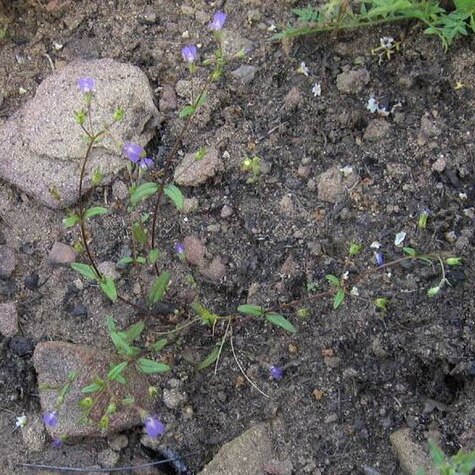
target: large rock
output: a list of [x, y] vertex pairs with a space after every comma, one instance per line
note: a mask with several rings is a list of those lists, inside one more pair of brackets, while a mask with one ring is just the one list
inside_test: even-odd
[[119, 106], [125, 109], [125, 118], [111, 127], [112, 137], [105, 135], [99, 146], [93, 148], [88, 163], [84, 191], [90, 187], [90, 172], [98, 167], [104, 176], [104, 182], [109, 183], [113, 176], [127, 163], [121, 152], [122, 141], [132, 141], [144, 146], [153, 137], [158, 120], [158, 112], [154, 104], [151, 90], [146, 76], [138, 67], [108, 59], [100, 60], [75, 62], [45, 79], [38, 88], [35, 97], [9, 119], [0, 131], [0, 176], [48, 206], [54, 208], [67, 208], [77, 201], [79, 172], [87, 145], [84, 139], [84, 133], [74, 119], [73, 112], [84, 108], [84, 99], [76, 84], [80, 77], [91, 77], [96, 80], [95, 97], [92, 103], [91, 114], [95, 132], [99, 131], [103, 124], [110, 123], [114, 111]]
[[221, 171], [225, 168], [217, 150], [211, 147], [207, 149], [203, 158], [197, 157], [197, 153], [189, 153], [185, 155], [175, 170], [174, 175], [174, 179], [177, 184], [185, 186], [197, 186], [204, 183], [210, 178], [214, 177], [218, 171]]
[[[86, 395], [80, 392], [82, 388], [93, 383], [95, 377], [105, 378], [110, 369], [109, 363], [116, 364], [126, 359], [100, 351], [96, 348], [57, 341], [55, 342], [40, 342], [36, 347], [33, 357], [34, 364], [38, 377], [40, 401], [43, 413], [50, 410], [58, 410], [58, 424], [54, 427], [46, 427], [52, 438], [67, 436], [69, 440], [86, 436], [106, 436], [112, 433], [128, 429], [143, 423], [136, 407], [149, 411], [153, 401], [148, 397], [148, 383], [144, 375], [138, 373], [131, 363], [122, 373], [127, 383], [123, 384], [116, 382], [110, 384], [110, 395], [114, 398], [118, 409], [116, 413], [110, 416], [110, 426], [105, 430], [99, 429], [97, 422], [104, 413], [109, 401], [104, 390], [93, 407], [89, 417], [97, 423], [89, 424], [81, 422], [83, 414], [77, 403]], [[62, 388], [68, 382], [68, 374], [75, 370], [78, 375], [66, 395], [63, 403], [57, 408], [58, 390], [53, 388]], [[119, 403], [127, 396], [135, 397], [135, 405], [126, 405]]]

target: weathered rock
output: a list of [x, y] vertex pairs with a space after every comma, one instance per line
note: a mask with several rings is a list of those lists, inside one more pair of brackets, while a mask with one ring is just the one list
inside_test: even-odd
[[227, 205], [224, 205], [221, 210], [220, 215], [220, 217], [224, 219], [230, 217], [233, 213], [233, 208]]
[[98, 264], [98, 269], [104, 277], [110, 278], [114, 280], [118, 279], [120, 277], [120, 273], [116, 270], [116, 266], [115, 262], [109, 261], [105, 261]]
[[116, 452], [111, 449], [110, 447], [99, 452], [97, 456], [97, 460], [101, 467], [107, 468], [111, 468], [115, 467], [118, 463], [120, 459], [120, 455]]
[[292, 87], [286, 95], [283, 100], [284, 104], [284, 110], [291, 111], [297, 109], [302, 105], [303, 101], [303, 95], [301, 91], [298, 87]]
[[219, 156], [218, 151], [214, 148], [208, 148], [204, 157], [197, 160], [197, 153], [192, 153], [186, 154], [175, 170], [174, 179], [177, 184], [185, 186], [197, 186], [205, 182], [210, 178], [214, 177], [217, 172], [224, 169], [223, 162]]
[[7, 337], [11, 337], [17, 334], [19, 330], [18, 323], [18, 316], [15, 304], [12, 302], [5, 303], [0, 303], [0, 334], [1, 334]]
[[190, 264], [197, 265], [201, 265], [205, 263], [204, 257], [206, 250], [206, 248], [202, 241], [196, 236], [187, 236], [184, 238], [185, 254], [186, 259]]
[[48, 256], [48, 263], [54, 265], [68, 265], [76, 260], [77, 254], [75, 250], [70, 246], [60, 242], [55, 242]]
[[244, 84], [248, 84], [252, 82], [254, 79], [257, 69], [255, 66], [249, 65], [242, 65], [230, 73], [234, 76], [233, 77], [240, 81]]
[[339, 74], [336, 81], [338, 90], [345, 93], [357, 93], [361, 92], [366, 85], [370, 80], [370, 76], [368, 71], [365, 68], [361, 69], [345, 71]]
[[87, 191], [91, 185], [91, 171], [99, 167], [104, 177], [103, 183], [110, 183], [113, 177], [126, 163], [121, 151], [121, 145], [115, 138], [132, 141], [144, 146], [154, 135], [154, 128], [158, 123], [158, 114], [147, 78], [141, 70], [134, 66], [108, 59], [75, 62], [45, 79], [38, 88], [35, 97], [9, 119], [0, 131], [0, 145], [2, 152], [0, 159], [0, 176], [48, 206], [54, 208], [66, 208], [78, 200], [78, 169], [83, 160], [86, 148], [83, 131], [74, 121], [73, 112], [84, 107], [83, 93], [78, 90], [76, 83], [80, 77], [93, 77], [96, 81], [95, 99], [92, 104], [92, 119], [96, 127], [109, 122], [113, 111], [120, 106], [127, 108], [124, 119], [111, 127], [111, 138], [105, 135], [99, 146], [93, 148], [88, 163], [83, 190]]
[[0, 278], [4, 279], [9, 278], [15, 269], [17, 263], [15, 254], [14, 250], [7, 246], [1, 245], [0, 248]]
[[353, 171], [351, 173], [343, 174], [338, 167], [332, 167], [319, 176], [317, 182], [318, 198], [323, 201], [326, 201], [332, 203], [338, 203], [344, 199], [347, 189], [351, 188], [358, 180], [357, 174]]
[[364, 139], [370, 141], [376, 141], [381, 139], [388, 135], [391, 127], [390, 123], [383, 119], [372, 119], [368, 124], [364, 133]]
[[417, 139], [418, 145], [422, 146], [426, 144], [431, 138], [436, 138], [442, 133], [444, 129], [444, 125], [442, 121], [432, 117], [427, 114], [421, 117], [421, 124], [418, 135]]
[[227, 475], [260, 474], [264, 473], [265, 466], [273, 460], [274, 456], [271, 438], [269, 434], [269, 428], [267, 424], [260, 424], [246, 431], [235, 439], [221, 447], [219, 451], [212, 461], [205, 466], [199, 475]]
[[127, 447], [129, 443], [129, 441], [126, 435], [124, 434], [118, 434], [120, 435], [115, 435], [108, 439], [108, 443], [111, 449], [117, 452], [119, 452], [123, 449]]
[[295, 210], [295, 209], [292, 197], [290, 194], [285, 194], [281, 199], [279, 203], [279, 210], [281, 214], [285, 217], [290, 217], [294, 214]]
[[[106, 436], [118, 431], [125, 430], [141, 424], [140, 416], [134, 407], [120, 404], [121, 400], [127, 396], [134, 396], [137, 406], [141, 407], [146, 411], [150, 411], [151, 400], [148, 396], [148, 382], [144, 376], [136, 371], [133, 365], [129, 365], [122, 373], [127, 382], [126, 384], [112, 383], [111, 388], [118, 407], [117, 412], [110, 417], [110, 423], [107, 429], [101, 430], [97, 424], [84, 424], [80, 423], [82, 412], [78, 404], [84, 396], [80, 389], [90, 384], [95, 376], [104, 378], [110, 370], [109, 363], [116, 364], [120, 362], [117, 356], [101, 351], [96, 348], [58, 341], [54, 342], [40, 342], [35, 349], [33, 360], [38, 377], [40, 401], [43, 412], [55, 409], [57, 400], [57, 391], [49, 388], [62, 387], [68, 380], [68, 374], [73, 371], [77, 371], [77, 377], [65, 397], [64, 402], [58, 410], [58, 424], [54, 427], [46, 427], [49, 434], [54, 438], [67, 435], [69, 440], [85, 436]], [[109, 402], [107, 398], [99, 398], [89, 415], [93, 421], [98, 421], [104, 413]]]
[[160, 97], [159, 103], [159, 107], [160, 111], [165, 113], [173, 111], [177, 109], [177, 98], [176, 93], [174, 87], [170, 84], [164, 84]]
[[187, 401], [187, 395], [182, 389], [178, 388], [164, 388], [162, 398], [163, 402], [168, 409], [175, 409], [183, 404]]
[[281, 267], [280, 272], [282, 274], [288, 276], [292, 276], [296, 275], [297, 271], [297, 265], [292, 255], [289, 255], [285, 260]]
[[424, 469], [424, 473], [428, 475], [435, 475], [439, 473], [433, 466], [430, 461], [428, 454], [424, 452], [422, 448], [412, 440], [410, 429], [404, 428], [395, 432], [390, 435], [390, 441], [397, 455], [404, 474], [411, 475], [416, 475], [422, 467]]
[[46, 436], [42, 419], [38, 414], [29, 414], [26, 419], [26, 424], [21, 430], [24, 444], [28, 451], [35, 452], [40, 452], [44, 449], [44, 445], [46, 440]]

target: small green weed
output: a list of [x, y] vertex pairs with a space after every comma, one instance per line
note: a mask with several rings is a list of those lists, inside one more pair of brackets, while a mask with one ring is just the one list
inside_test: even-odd
[[293, 12], [303, 24], [288, 28], [276, 36], [275, 39], [291, 38], [328, 31], [353, 29], [387, 23], [406, 20], [418, 20], [426, 25], [425, 33], [438, 36], [445, 50], [459, 37], [475, 32], [475, 2], [471, 0], [454, 0], [455, 10], [450, 13], [440, 6], [438, 1], [430, 0], [363, 0], [359, 2], [353, 2], [349, 0], [330, 0], [319, 8], [310, 7], [294, 9]]

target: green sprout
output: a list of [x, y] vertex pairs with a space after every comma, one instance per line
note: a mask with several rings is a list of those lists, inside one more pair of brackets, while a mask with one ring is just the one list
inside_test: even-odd
[[246, 157], [243, 161], [241, 166], [241, 170], [246, 173], [250, 175], [246, 182], [251, 185], [257, 181], [261, 171], [261, 158], [257, 156], [252, 157]]

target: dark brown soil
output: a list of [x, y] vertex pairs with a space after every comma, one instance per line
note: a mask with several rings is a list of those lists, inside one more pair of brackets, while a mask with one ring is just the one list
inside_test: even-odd
[[[159, 216], [161, 267], [171, 269], [178, 283], [167, 302], [181, 309], [191, 288], [205, 305], [221, 316], [230, 314], [253, 293], [252, 302], [283, 311], [299, 330], [294, 336], [252, 319], [237, 319], [233, 327], [233, 343], [239, 359], [249, 376], [270, 398], [263, 397], [244, 380], [227, 343], [215, 375], [212, 367], [198, 372], [196, 367], [225, 333], [225, 325], [218, 327], [214, 336], [206, 327], [192, 326], [167, 353], [174, 377], [184, 381], [193, 415], [156, 406], [171, 429], [165, 443], [183, 456], [194, 473], [210, 460], [219, 447], [258, 421], [279, 420], [282, 436], [276, 440], [278, 457], [292, 461], [294, 473], [354, 474], [369, 465], [384, 474], [400, 474], [398, 462], [390, 447], [389, 434], [408, 425], [422, 444], [436, 434], [446, 452], [475, 448], [473, 399], [475, 355], [473, 286], [475, 78], [474, 38], [460, 40], [445, 54], [435, 38], [427, 37], [416, 24], [391, 25], [372, 30], [300, 39], [285, 47], [269, 40], [271, 25], [284, 25], [291, 20], [290, 0], [225, 2], [145, 0], [103, 2], [30, 0], [3, 3], [8, 35], [0, 45], [0, 120], [5, 120], [34, 94], [37, 86], [51, 71], [50, 59], [57, 69], [77, 58], [113, 58], [140, 66], [155, 89], [187, 77], [179, 49], [189, 41], [210, 44], [206, 26], [216, 8], [224, 8], [229, 15], [226, 27], [235, 44], [248, 42], [252, 48], [248, 63], [258, 67], [253, 81], [245, 86], [229, 75], [211, 89], [212, 104], [183, 140], [181, 150], [191, 153], [204, 145], [225, 152], [225, 170], [204, 186], [183, 190], [187, 197], [197, 197], [199, 210], [184, 216], [165, 204]], [[107, 445], [104, 441], [90, 441], [41, 454], [29, 454], [18, 429], [13, 432], [16, 416], [40, 410], [31, 353], [38, 340], [55, 339], [110, 347], [103, 317], [112, 313], [121, 326], [137, 320], [132, 309], [108, 305], [95, 287], [73, 294], [68, 287], [78, 277], [70, 270], [51, 272], [44, 262], [53, 241], [75, 242], [76, 232], [60, 230], [63, 215], [35, 206], [25, 195], [1, 182], [2, 209], [10, 225], [0, 223], [1, 236], [18, 250], [19, 264], [12, 280], [0, 281], [0, 301], [15, 300], [19, 305], [22, 334], [10, 339], [0, 337], [0, 459], [5, 459], [8, 473], [22, 473], [15, 463], [32, 462], [77, 466], [97, 465], [96, 453]], [[324, 275], [349, 273], [349, 281], [374, 268], [372, 241], [380, 242], [387, 262], [402, 256], [402, 250], [394, 245], [395, 234], [406, 231], [405, 244], [423, 252], [439, 251], [463, 257], [463, 266], [448, 271], [452, 287], [445, 287], [436, 298], [427, 298], [426, 291], [440, 280], [438, 267], [413, 262], [374, 273], [357, 283], [360, 297], [348, 297], [336, 312], [331, 299], [310, 297], [329, 288]], [[227, 275], [217, 283], [173, 256], [173, 244], [192, 234], [205, 240], [208, 256], [222, 256]], [[124, 210], [117, 207], [115, 215], [95, 221], [93, 245], [98, 261], [119, 259], [128, 243], [123, 225]], [[360, 179], [335, 205], [318, 199], [316, 180], [332, 166], [351, 166]], [[377, 118], [365, 108], [371, 94], [402, 106], [383, 120], [390, 125], [386, 135], [371, 141], [364, 137], [369, 124]], [[337, 90], [336, 76], [349, 67], [366, 67], [371, 79], [361, 92], [347, 94]], [[171, 147], [182, 122], [175, 111], [165, 114], [160, 133], [149, 152], [155, 155]], [[381, 62], [370, 53], [384, 35], [403, 41], [400, 52]], [[245, 157], [258, 155], [266, 163], [257, 183], [249, 184], [240, 166]], [[119, 465], [144, 458], [137, 433], [129, 433], [130, 444]], [[36, 271], [44, 285], [37, 291], [25, 290], [22, 279]], [[279, 382], [269, 380], [268, 364], [283, 365], [286, 376]], [[170, 317], [147, 318], [151, 332], [163, 331]], [[383, 296], [391, 300], [386, 316], [375, 310], [371, 300]], [[426, 230], [417, 229], [418, 215], [424, 207], [431, 211]], [[132, 296], [137, 273], [125, 278], [122, 291]], [[87, 317], [72, 317], [70, 310], [78, 303], [89, 308]], [[348, 246], [359, 241], [365, 247], [360, 255], [348, 258]], [[33, 208], [43, 217], [33, 222], [22, 218]], [[421, 118], [427, 117], [437, 130], [421, 130]], [[294, 311], [306, 305], [310, 317], [298, 318]], [[308, 77], [296, 71], [303, 60], [311, 73]], [[312, 86], [321, 82], [322, 96], [313, 97]], [[234, 210], [230, 217], [220, 217], [224, 204]], [[285, 307], [290, 301], [311, 298], [293, 308]], [[288, 272], [281, 268], [290, 255], [293, 261]], [[104, 201], [104, 190], [100, 190], [93, 199]], [[191, 315], [185, 308], [179, 316], [184, 321]]]

